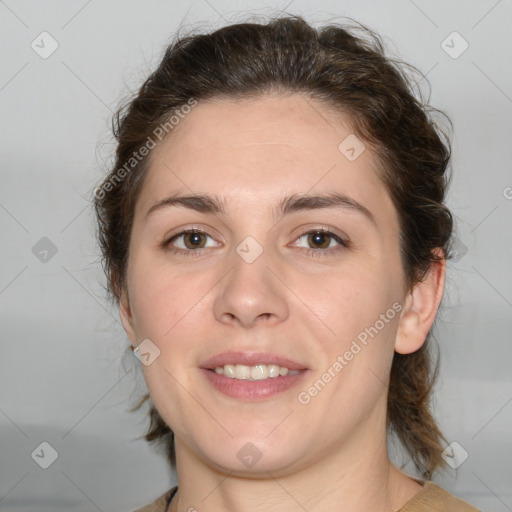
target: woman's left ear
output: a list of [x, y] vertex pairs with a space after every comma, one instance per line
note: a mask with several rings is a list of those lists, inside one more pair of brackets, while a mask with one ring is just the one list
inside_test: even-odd
[[424, 280], [415, 284], [407, 296], [400, 319], [394, 347], [396, 352], [406, 354], [417, 351], [425, 342], [427, 335], [433, 324], [443, 295], [446, 271], [446, 262], [443, 250], [439, 248], [434, 251], [440, 260], [434, 262]]

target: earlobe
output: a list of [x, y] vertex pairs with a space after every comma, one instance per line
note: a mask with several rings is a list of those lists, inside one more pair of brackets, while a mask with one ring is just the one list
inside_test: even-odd
[[423, 281], [415, 284], [407, 296], [399, 323], [395, 344], [395, 351], [402, 354], [407, 354], [417, 351], [424, 343], [428, 333], [433, 324], [443, 295], [446, 270], [446, 261], [442, 250], [440, 248], [435, 252], [440, 259], [432, 264], [429, 272]]
[[122, 324], [127, 335], [129, 339], [134, 347], [136, 346], [136, 339], [132, 313], [127, 292], [123, 290], [120, 297], [119, 302], [119, 313]]

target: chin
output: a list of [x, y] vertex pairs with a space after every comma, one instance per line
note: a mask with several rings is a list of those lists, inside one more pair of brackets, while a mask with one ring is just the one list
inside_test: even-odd
[[238, 476], [249, 476], [253, 478], [264, 478], [268, 479], [268, 473], [276, 474], [286, 472], [286, 469], [293, 466], [297, 463], [290, 454], [278, 453], [269, 454], [266, 450], [260, 450], [248, 444], [239, 449], [240, 459], [236, 456], [217, 453], [212, 454], [209, 458], [210, 463], [222, 472]]
[[263, 478], [268, 478], [268, 472], [274, 474], [286, 472], [287, 469], [295, 466], [305, 459], [299, 456], [301, 451], [296, 443], [288, 445], [280, 441], [270, 443], [268, 439], [259, 439], [255, 435], [251, 441], [248, 435], [226, 441], [204, 446], [197, 446], [200, 451], [198, 455], [210, 465], [222, 472], [242, 476], [250, 476], [257, 479], [259, 474]]

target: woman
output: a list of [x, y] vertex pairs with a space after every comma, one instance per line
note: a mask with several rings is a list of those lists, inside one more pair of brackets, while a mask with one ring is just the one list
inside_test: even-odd
[[[427, 342], [443, 293], [453, 217], [444, 204], [450, 143], [430, 117], [431, 109], [416, 98], [402, 69], [385, 57], [379, 38], [367, 30], [332, 25], [316, 31], [299, 17], [281, 17], [264, 24], [237, 23], [209, 34], [184, 37], [169, 46], [157, 70], [147, 79], [134, 100], [118, 113], [116, 166], [94, 194], [109, 288], [119, 305], [122, 322], [141, 365], [149, 392], [151, 425], [145, 439], [165, 442], [171, 463], [176, 465], [178, 485], [141, 511], [342, 510], [357, 511], [476, 511], [429, 480], [435, 470], [442, 468], [445, 441], [428, 407], [433, 374]], [[399, 470], [388, 458], [387, 443], [390, 434], [396, 435], [414, 462], [422, 478], [414, 478]]]

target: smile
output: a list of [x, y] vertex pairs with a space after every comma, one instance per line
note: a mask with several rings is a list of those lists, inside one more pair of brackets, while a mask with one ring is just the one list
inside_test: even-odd
[[280, 366], [276, 364], [258, 364], [254, 366], [250, 366], [239, 364], [235, 365], [229, 364], [225, 364], [227, 365], [215, 367], [215, 373], [219, 375], [223, 375], [228, 378], [242, 380], [250, 380], [254, 381], [263, 380], [270, 378], [275, 378], [281, 376], [300, 374], [298, 370], [290, 371], [288, 368]]

